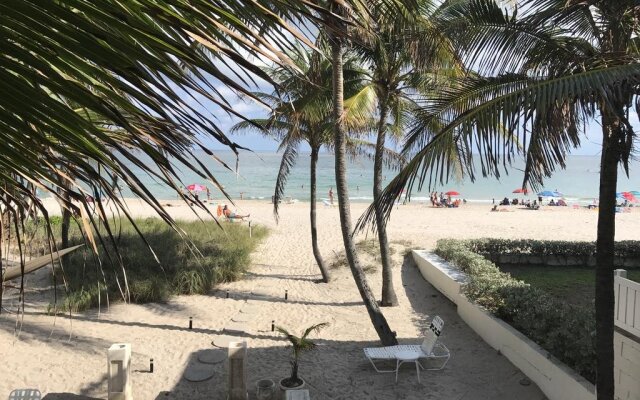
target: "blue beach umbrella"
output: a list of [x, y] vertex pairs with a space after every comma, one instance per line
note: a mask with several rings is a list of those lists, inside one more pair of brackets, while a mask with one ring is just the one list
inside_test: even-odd
[[562, 197], [562, 194], [556, 191], [552, 191], [546, 190], [538, 193], [537, 195], [543, 197]]
[[640, 191], [637, 191], [633, 190], [635, 191], [630, 191], [630, 193], [637, 197], [640, 196]]

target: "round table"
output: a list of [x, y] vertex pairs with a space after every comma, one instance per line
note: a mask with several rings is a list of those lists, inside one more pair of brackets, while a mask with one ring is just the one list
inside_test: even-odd
[[398, 373], [400, 365], [407, 362], [414, 362], [416, 367], [418, 382], [420, 382], [420, 374], [419, 369], [420, 371], [419, 359], [422, 354], [415, 351], [398, 351], [396, 354], [396, 362], [397, 360], [396, 369], [396, 384], [398, 379]]

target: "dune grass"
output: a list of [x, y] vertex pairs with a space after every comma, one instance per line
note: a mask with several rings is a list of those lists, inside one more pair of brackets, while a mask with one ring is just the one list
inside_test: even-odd
[[[140, 237], [130, 222], [122, 221], [114, 232], [116, 245], [98, 246], [98, 257], [94, 255], [88, 247], [69, 256], [64, 262], [63, 266], [68, 292], [63, 302], [49, 307], [50, 311], [68, 311], [77, 312], [127, 298], [134, 303], [163, 302], [173, 295], [184, 294], [205, 294], [218, 283], [238, 280], [250, 264], [251, 253], [268, 232], [265, 227], [253, 226], [251, 239], [246, 224], [224, 223], [224, 231], [213, 222], [195, 222], [178, 221], [178, 225], [186, 234], [186, 240], [158, 218], [136, 219], [136, 225], [157, 256], [158, 262], [149, 248]], [[70, 232], [71, 244], [83, 243], [80, 229], [74, 225]], [[56, 223], [53, 227], [55, 237], [59, 237], [60, 227]]]

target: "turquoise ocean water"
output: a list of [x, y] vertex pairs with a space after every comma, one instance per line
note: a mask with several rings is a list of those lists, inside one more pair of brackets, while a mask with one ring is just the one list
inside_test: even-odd
[[[193, 154], [210, 169], [232, 198], [237, 199], [243, 193], [243, 199], [270, 199], [274, 191], [275, 181], [282, 154], [272, 153], [254, 153], [244, 152], [240, 154], [238, 174], [228, 171], [216, 161], [203, 153]], [[569, 156], [566, 170], [559, 170], [545, 182], [544, 189], [561, 191], [569, 200], [588, 202], [598, 194], [599, 156]], [[478, 177], [474, 183], [467, 179], [460, 181], [450, 179], [448, 183], [431, 189], [439, 191], [456, 190], [469, 201], [483, 202], [505, 197], [522, 197], [522, 195], [513, 195], [512, 191], [521, 186], [523, 162], [517, 162], [499, 179]], [[368, 159], [351, 160], [348, 167], [349, 194], [352, 201], [368, 202], [372, 201], [372, 161]], [[290, 175], [287, 184], [286, 196], [303, 201], [309, 201], [309, 176], [310, 154], [301, 153]], [[330, 187], [335, 191], [333, 154], [320, 154], [317, 172], [318, 198], [327, 199]], [[634, 161], [631, 166], [631, 175], [628, 179], [621, 170], [618, 185], [620, 191], [640, 190], [640, 162]], [[175, 199], [176, 195], [168, 188], [139, 173], [141, 179], [159, 199]], [[193, 183], [208, 184], [193, 173], [185, 172], [180, 175], [186, 185]], [[231, 152], [222, 151], [215, 154], [233, 167], [235, 163], [235, 155]], [[428, 201], [428, 191], [421, 193], [412, 192], [412, 201]], [[385, 170], [386, 182], [393, 178], [395, 171]], [[212, 189], [212, 197], [221, 198], [219, 191]], [[124, 191], [124, 196], [131, 196], [130, 192]], [[135, 167], [131, 165], [132, 169], [137, 172]]]

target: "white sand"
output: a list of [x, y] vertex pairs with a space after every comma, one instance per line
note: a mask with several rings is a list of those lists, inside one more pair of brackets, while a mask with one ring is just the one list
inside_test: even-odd
[[[221, 339], [225, 326], [245, 329], [247, 333], [241, 336], [249, 341], [249, 379], [252, 383], [261, 378], [280, 379], [288, 373], [288, 352], [282, 340], [270, 331], [271, 320], [297, 332], [313, 323], [330, 322], [331, 326], [316, 335], [321, 346], [316, 353], [305, 355], [299, 371], [307, 381], [314, 399], [544, 399], [536, 385], [523, 386], [519, 382], [524, 376], [503, 357], [491, 349], [458, 318], [452, 305], [423, 280], [412, 262], [403, 262], [402, 246], [395, 244], [395, 285], [401, 306], [383, 310], [402, 343], [416, 343], [429, 318], [437, 314], [445, 319], [445, 327], [442, 338], [454, 354], [445, 371], [425, 372], [419, 385], [411, 365], [401, 371], [399, 384], [395, 384], [393, 374], [377, 374], [363, 357], [362, 347], [376, 345], [376, 337], [348, 269], [333, 270], [333, 281], [329, 284], [312, 283], [318, 276], [311, 251], [307, 203], [282, 205], [280, 223], [275, 225], [270, 203], [239, 201], [239, 213], [250, 212], [253, 223], [269, 226], [273, 231], [254, 255], [251, 271], [244, 280], [222, 286], [208, 296], [180, 296], [165, 304], [117, 305], [98, 316], [96, 311], [76, 316], [72, 319], [35, 314], [26, 314], [19, 338], [14, 334], [15, 317], [3, 313], [0, 319], [0, 396], [7, 396], [13, 388], [39, 388], [49, 398], [74, 398], [70, 396], [54, 397], [51, 393], [68, 393], [106, 399], [106, 350], [113, 342], [130, 342], [133, 348], [133, 370], [147, 371], [150, 357], [155, 359], [155, 373], [134, 372], [134, 399], [224, 399], [226, 386], [224, 364], [214, 365], [214, 378], [202, 383], [189, 383], [182, 378], [185, 368], [194, 362], [198, 350], [212, 349], [211, 340]], [[595, 240], [597, 212], [565, 208], [531, 211], [514, 208], [515, 212], [491, 213], [488, 206], [468, 205], [459, 209], [435, 209], [421, 205], [401, 205], [394, 212], [388, 228], [390, 241], [409, 240], [414, 248], [432, 247], [438, 238], [449, 237], [467, 238], [486, 237]], [[337, 208], [318, 206], [320, 246], [327, 262], [342, 246]], [[640, 212], [617, 215], [617, 240], [635, 239], [640, 228]], [[168, 208], [175, 218], [195, 218], [187, 206], [179, 205]], [[152, 215], [150, 209], [133, 200], [129, 204], [134, 215]], [[380, 289], [380, 277], [378, 272], [367, 275], [377, 296]], [[353, 204], [353, 215], [358, 217], [366, 205]], [[194, 330], [187, 329], [189, 315], [194, 318]], [[27, 297], [27, 302], [39, 297], [32, 290]], [[241, 320], [251, 317], [248, 323], [232, 323], [232, 319]], [[289, 294], [289, 302], [283, 299], [285, 289]], [[228, 288], [232, 299], [223, 298]]]

